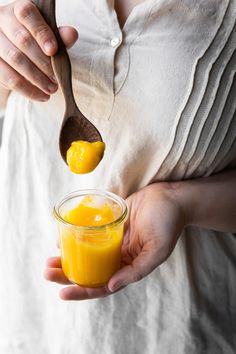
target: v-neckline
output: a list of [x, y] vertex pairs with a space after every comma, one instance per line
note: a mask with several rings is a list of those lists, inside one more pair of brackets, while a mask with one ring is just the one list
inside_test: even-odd
[[135, 6], [134, 7], [127, 18], [121, 30], [121, 28], [118, 19], [117, 13], [114, 6], [114, 0], [101, 0], [96, 3], [96, 8], [99, 12], [100, 17], [101, 17], [103, 22], [108, 24], [114, 35], [120, 34], [120, 37], [124, 38], [125, 37], [128, 42], [132, 42], [142, 31], [145, 24], [150, 15], [154, 5], [156, 4], [156, 0], [147, 0]]
[[[152, 0], [146, 0], [139, 4], [135, 5], [127, 17], [125, 21], [123, 26], [121, 27], [118, 19], [118, 15], [116, 10], [115, 7], [115, 0], [105, 0], [106, 3], [110, 2], [118, 24], [121, 32], [126, 32], [127, 27], [129, 27], [129, 23], [131, 23], [137, 12], [138, 13], [139, 13], [139, 9], [143, 7], [144, 8], [146, 7], [147, 3], [154, 1]], [[145, 17], [145, 12], [146, 14], [145, 10], [143, 13], [143, 17]], [[148, 8], [147, 6], [146, 11]]]
[[148, 0], [144, 0], [138, 4], [137, 4], [132, 8], [127, 17], [126, 17], [124, 22], [122, 26], [121, 25], [119, 19], [118, 12], [117, 12], [115, 4], [117, 2], [114, 0], [112, 2], [113, 4], [112, 5], [116, 14], [117, 20], [121, 31], [123, 31], [124, 28], [126, 24], [129, 19], [130, 15], [132, 18], [132, 13], [135, 9], [138, 6], [142, 4]]

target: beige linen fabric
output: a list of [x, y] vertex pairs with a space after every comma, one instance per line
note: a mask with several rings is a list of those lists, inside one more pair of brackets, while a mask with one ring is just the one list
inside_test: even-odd
[[58, 150], [58, 137], [64, 106], [60, 91], [46, 104], [31, 102], [13, 92], [8, 99], [0, 158], [0, 238], [0, 354], [178, 354], [234, 354], [236, 349], [236, 286], [236, 244], [235, 235], [192, 227], [186, 228], [170, 258], [148, 277], [109, 298], [91, 301], [65, 303], [58, 299], [59, 286], [45, 281], [42, 275], [46, 258], [56, 253], [56, 226], [51, 215], [53, 205], [66, 193], [81, 188], [97, 188], [110, 190], [124, 197], [155, 180], [178, 180], [207, 176], [236, 165], [236, 82], [235, 78], [236, 56], [236, 34], [235, 30], [236, 0], [156, 0], [147, 0], [132, 11], [122, 31], [118, 24], [112, 1], [73, 0], [69, 2], [58, 0], [57, 5], [58, 24], [72, 24], [80, 31], [80, 40], [70, 51], [73, 68], [73, 82], [76, 99], [81, 110], [98, 128], [107, 144], [105, 156], [98, 168], [90, 175], [80, 176], [71, 174], [60, 157]]

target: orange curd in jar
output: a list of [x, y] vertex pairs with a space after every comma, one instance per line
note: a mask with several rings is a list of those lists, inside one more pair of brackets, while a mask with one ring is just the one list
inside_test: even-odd
[[98, 191], [81, 191], [72, 193], [68, 196], [54, 209], [59, 228], [62, 267], [63, 271], [69, 280], [82, 286], [91, 287], [98, 287], [106, 284], [114, 273], [120, 268], [121, 256], [121, 248], [123, 237], [124, 222], [127, 216], [127, 208], [125, 202], [119, 197], [111, 193]]

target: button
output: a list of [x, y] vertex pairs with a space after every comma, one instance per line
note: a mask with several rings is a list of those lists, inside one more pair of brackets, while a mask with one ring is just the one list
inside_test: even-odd
[[116, 47], [119, 43], [120, 44], [121, 41], [119, 37], [115, 37], [111, 39], [110, 43], [112, 47]]

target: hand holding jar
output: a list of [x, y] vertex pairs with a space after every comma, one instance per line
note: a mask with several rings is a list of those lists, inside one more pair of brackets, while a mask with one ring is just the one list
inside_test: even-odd
[[48, 259], [45, 274], [46, 279], [52, 281], [70, 286], [61, 290], [60, 295], [63, 300], [78, 300], [89, 299], [106, 296], [115, 292], [131, 283], [138, 281], [150, 273], [160, 264], [166, 260], [172, 251], [184, 226], [184, 213], [177, 203], [174, 202], [174, 197], [171, 193], [171, 189], [168, 188], [168, 184], [160, 183], [148, 186], [130, 196], [126, 201], [129, 209], [129, 216], [125, 227], [125, 231], [121, 254], [121, 268], [117, 270], [106, 284], [100, 287], [86, 287], [78, 285], [71, 285], [72, 283], [65, 274], [65, 264], [62, 271], [63, 261], [63, 255], [61, 263], [61, 257], [55, 257]]

